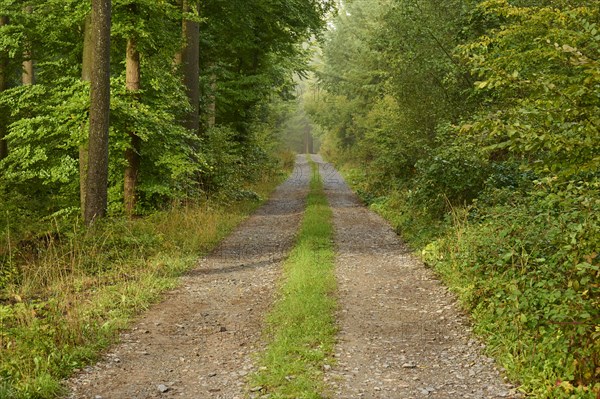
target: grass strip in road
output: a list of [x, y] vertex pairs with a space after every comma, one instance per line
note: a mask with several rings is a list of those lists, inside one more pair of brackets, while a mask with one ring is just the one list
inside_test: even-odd
[[253, 390], [265, 394], [270, 394], [269, 398], [321, 398], [325, 388], [322, 376], [323, 367], [331, 361], [336, 331], [334, 316], [336, 301], [333, 294], [336, 287], [334, 272], [334, 259], [332, 213], [323, 191], [322, 183], [314, 163], [312, 163], [313, 173], [305, 213], [296, 244], [284, 266], [283, 279], [274, 308], [267, 318], [267, 332], [270, 342], [259, 360], [259, 371], [251, 379]]

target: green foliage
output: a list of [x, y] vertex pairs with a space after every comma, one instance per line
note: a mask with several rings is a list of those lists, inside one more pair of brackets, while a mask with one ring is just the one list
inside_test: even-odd
[[121, 210], [122, 198], [122, 182], [125, 165], [124, 157], [115, 155], [122, 155], [130, 144], [128, 132], [131, 126], [142, 141], [140, 152], [141, 159], [140, 178], [138, 189], [141, 209], [151, 210], [160, 207], [171, 200], [194, 194], [194, 177], [206, 167], [205, 155], [196, 151], [200, 146], [200, 139], [179, 125], [178, 118], [180, 109], [187, 109], [187, 100], [177, 77], [159, 78], [164, 69], [145, 70], [142, 62], [142, 91], [138, 94], [139, 98], [135, 98], [125, 90], [124, 74], [112, 81], [113, 93], [111, 119], [110, 150], [113, 155], [110, 167], [111, 195], [109, 199], [116, 213]]
[[[431, 215], [439, 217], [444, 215], [451, 207], [469, 204], [482, 192], [490, 176], [490, 163], [481, 155], [481, 151], [474, 143], [462, 138], [454, 138], [446, 133], [440, 133], [437, 138], [439, 145], [433, 149], [428, 157], [420, 159], [416, 164], [417, 174], [414, 180], [415, 189], [410, 200], [423, 206]], [[442, 126], [439, 130], [446, 129]]]
[[[147, 213], [177, 201], [207, 193], [212, 190], [243, 191], [244, 180], [261, 178], [263, 170], [273, 167], [277, 125], [272, 119], [278, 111], [268, 107], [274, 92], [287, 97], [292, 83], [292, 73], [306, 68], [308, 52], [299, 45], [318, 33], [324, 22], [322, 18], [332, 7], [331, 3], [299, 0], [264, 2], [240, 9], [224, 1], [202, 2], [200, 17], [193, 17], [202, 23], [205, 43], [202, 60], [207, 62], [202, 71], [205, 85], [203, 104], [206, 108], [212, 94], [217, 95], [217, 112], [223, 115], [216, 132], [227, 132], [225, 142], [208, 130], [202, 139], [192, 135], [181, 127], [180, 122], [189, 108], [180, 75], [172, 63], [181, 46], [181, 10], [169, 1], [124, 0], [113, 3], [111, 107], [109, 209], [113, 215], [122, 213], [124, 152], [130, 146], [129, 133], [133, 132], [142, 139], [140, 152], [141, 162], [137, 185], [137, 213]], [[3, 196], [17, 219], [22, 213], [39, 220], [50, 215], [70, 213], [79, 205], [79, 146], [86, 141], [90, 88], [80, 81], [83, 26], [90, 9], [89, 2], [45, 0], [32, 3], [32, 13], [25, 12], [21, 3], [4, 1], [0, 8], [10, 21], [1, 31], [0, 54], [8, 54], [10, 89], [0, 93], [0, 108], [6, 110], [9, 156], [0, 162]], [[141, 55], [141, 91], [133, 95], [125, 90], [125, 46], [128, 38], [134, 38]], [[19, 85], [21, 63], [25, 48], [34, 43], [36, 85], [25, 87]], [[210, 78], [214, 73], [218, 83], [217, 93], [211, 93]], [[232, 13], [236, 18], [222, 18]], [[18, 201], [28, 197], [36, 200]]]
[[[463, 219], [455, 220], [455, 231], [425, 248], [425, 256], [459, 293], [465, 305], [473, 312], [478, 324], [476, 329], [487, 337], [492, 353], [496, 354], [514, 378], [522, 382], [526, 390], [530, 390], [540, 397], [569, 397], [560, 395], [562, 380], [578, 387], [579, 397], [595, 397], [591, 390], [600, 388], [588, 382], [598, 381], [599, 350], [598, 327], [600, 288], [600, 243], [595, 237], [600, 225], [600, 202], [598, 194], [599, 185], [580, 182], [566, 185], [541, 185], [527, 197], [513, 198], [510, 204], [473, 209], [478, 211], [478, 223], [468, 223]], [[539, 378], [549, 383], [539, 385]]]
[[[283, 0], [246, 2], [218, 0], [200, 2], [200, 15], [203, 19], [201, 26], [201, 45], [202, 51], [201, 64], [204, 99], [203, 104], [210, 104], [212, 96], [216, 97], [217, 121], [227, 125], [231, 125], [242, 134], [246, 133], [257, 106], [274, 95], [279, 95], [289, 98], [294, 85], [294, 73], [302, 73], [306, 71], [310, 53], [303, 45], [319, 34], [325, 23], [324, 18], [332, 9], [333, 5], [331, 1], [296, 0]], [[215, 81], [217, 86], [215, 91], [212, 86]]]
[[375, 103], [369, 113], [361, 120], [357, 122], [366, 132], [360, 146], [362, 152], [360, 155], [362, 159], [370, 160], [373, 167], [369, 172], [370, 178], [369, 180], [383, 182], [392, 180], [412, 177], [416, 171], [415, 166], [418, 160], [428, 151], [427, 140], [420, 137], [413, 131], [406, 130], [406, 124], [409, 117], [394, 97], [387, 95]]
[[486, 1], [479, 5], [482, 13], [505, 20], [504, 25], [459, 48], [460, 53], [480, 80], [476, 84], [477, 89], [490, 93], [490, 106], [484, 111], [476, 114], [472, 123], [463, 128], [475, 136], [490, 151], [508, 150], [513, 155], [523, 159], [524, 166], [543, 174], [558, 174], [568, 178], [582, 172], [597, 172], [600, 166], [598, 131], [600, 127], [600, 106], [598, 100], [600, 93], [600, 35], [596, 21], [600, 14], [597, 7], [579, 7], [575, 4], [562, 10], [546, 7], [515, 7], [504, 1]]
[[478, 333], [485, 335], [492, 352], [503, 363], [512, 378], [537, 397], [592, 398], [599, 394], [598, 301], [598, 213], [600, 83], [598, 9], [596, 1], [497, 0], [436, 2], [425, 0], [399, 0], [391, 2], [349, 2], [335, 21], [323, 49], [323, 65], [317, 67], [321, 92], [306, 105], [312, 118], [327, 130], [323, 143], [324, 154], [349, 171], [348, 179], [367, 203], [386, 218], [417, 249], [425, 248], [424, 254], [471, 310]]
[[86, 126], [87, 110], [89, 103], [87, 87], [77, 79], [67, 77], [56, 82], [50, 87], [42, 83], [31, 86], [19, 86], [1, 93], [0, 104], [11, 110], [11, 116], [15, 121], [9, 126], [9, 133], [6, 138], [10, 149], [8, 157], [3, 162], [3, 177], [7, 182], [20, 186], [36, 187], [48, 186], [58, 190], [65, 184], [71, 183], [77, 178], [78, 172], [76, 149], [83, 131]]

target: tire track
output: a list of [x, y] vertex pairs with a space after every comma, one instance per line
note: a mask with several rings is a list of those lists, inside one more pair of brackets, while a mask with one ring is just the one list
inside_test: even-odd
[[339, 331], [336, 353], [337, 363], [325, 376], [331, 387], [333, 397], [342, 399], [375, 398], [509, 398], [517, 397], [514, 388], [504, 382], [492, 359], [481, 354], [482, 345], [472, 337], [466, 319], [459, 311], [454, 297], [422, 263], [412, 255], [385, 221], [362, 205], [333, 167], [315, 155], [314, 160], [319, 163], [328, 199], [334, 215], [335, 240], [337, 253], [336, 272], [338, 283], [339, 307], [338, 317]]
[[292, 246], [304, 209], [311, 169], [304, 156], [299, 156], [292, 176], [276, 190], [269, 201], [225, 239], [212, 254], [201, 260], [200, 265], [182, 278], [180, 287], [167, 294], [162, 302], [154, 306], [141, 317], [130, 330], [121, 334], [121, 343], [112, 348], [102, 361], [67, 381], [71, 399], [85, 398], [108, 399], [187, 398], [235, 399], [244, 397], [246, 377], [253, 369], [253, 355], [262, 348], [261, 335], [264, 316], [272, 304], [275, 282], [280, 274], [280, 267]]

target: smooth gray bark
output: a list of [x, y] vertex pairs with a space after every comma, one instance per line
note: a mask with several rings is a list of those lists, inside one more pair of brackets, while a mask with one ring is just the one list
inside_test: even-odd
[[[139, 155], [141, 143], [141, 139], [136, 133], [134, 127], [130, 127], [128, 134], [130, 138], [130, 147], [125, 151], [126, 166], [124, 178], [124, 201], [125, 213], [130, 217], [134, 214], [136, 203], [136, 190], [141, 160]], [[140, 90], [140, 77], [141, 73], [140, 62], [140, 56], [137, 47], [136, 39], [130, 38], [127, 43], [126, 58], [126, 90], [133, 94]]]
[[110, 38], [111, 16], [111, 0], [92, 0], [92, 10], [93, 64], [91, 72], [90, 117], [87, 181], [84, 218], [87, 225], [91, 224], [95, 219], [106, 215], [107, 201], [108, 171], [108, 143], [110, 104]]
[[[181, 53], [181, 60], [183, 75], [183, 81], [188, 97], [191, 109], [184, 122], [184, 126], [199, 135], [199, 101], [200, 97], [199, 82], [199, 57], [200, 53], [199, 34], [199, 25], [196, 21], [184, 20], [182, 28], [185, 43]], [[184, 0], [182, 6], [184, 12], [190, 12], [194, 6], [188, 0]]]

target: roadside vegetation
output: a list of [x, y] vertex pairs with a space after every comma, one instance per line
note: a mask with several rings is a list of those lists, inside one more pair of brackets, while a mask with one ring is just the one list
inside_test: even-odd
[[321, 152], [344, 172], [347, 179], [370, 207], [382, 214], [458, 295], [466, 309], [473, 315], [475, 331], [487, 341], [487, 348], [524, 392], [539, 398], [597, 398], [600, 394], [600, 123], [600, 12], [597, 1], [494, 0], [472, 1], [397, 0], [376, 2], [360, 0], [345, 3], [326, 38], [314, 88], [305, 95], [304, 105], [312, 120], [323, 129]]
[[[102, 350], [115, 341], [119, 332], [128, 326], [132, 318], [158, 300], [163, 292], [175, 286], [179, 276], [195, 266], [199, 257], [207, 253], [240, 222], [253, 211], [279, 182], [285, 174], [280, 174], [279, 178], [260, 181], [247, 187], [255, 193], [253, 197], [227, 201], [213, 199], [156, 213], [148, 217], [131, 220], [115, 218], [96, 224], [92, 233], [77, 225], [70, 230], [54, 230], [45, 244], [35, 243], [35, 252], [13, 252], [13, 261], [20, 271], [18, 280], [4, 285], [0, 302], [0, 398], [53, 398], [62, 392], [61, 379], [97, 359]], [[31, 257], [23, 261], [22, 256]]]
[[336, 330], [334, 316], [336, 305], [334, 294], [335, 288], [332, 213], [324, 194], [321, 179], [317, 167], [311, 162], [313, 173], [310, 185], [311, 189], [307, 199], [307, 206], [295, 246], [285, 264], [281, 284], [279, 288], [274, 307], [267, 317], [266, 337], [269, 344], [259, 360], [259, 370], [251, 379], [251, 388], [270, 395], [271, 398], [292, 398], [315, 399], [322, 398], [325, 390], [323, 379], [323, 369], [327, 364], [331, 365]]

